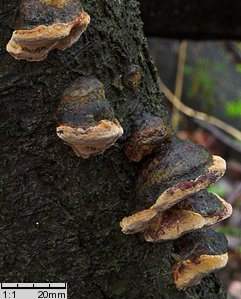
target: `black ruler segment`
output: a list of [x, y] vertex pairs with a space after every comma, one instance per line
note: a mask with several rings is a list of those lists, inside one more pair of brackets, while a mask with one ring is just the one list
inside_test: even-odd
[[[13, 286], [4, 286], [5, 283], [2, 283], [1, 284], [1, 289], [65, 289], [67, 288], [67, 284], [65, 283], [63, 283], [63, 286], [54, 286], [50, 284], [46, 283], [45, 285], [32, 284], [32, 286], [29, 286], [30, 283], [26, 283], [29, 285], [28, 286], [24, 286], [24, 283], [15, 284], [14, 282]], [[7, 283], [5, 284], [9, 285], [11, 283]]]

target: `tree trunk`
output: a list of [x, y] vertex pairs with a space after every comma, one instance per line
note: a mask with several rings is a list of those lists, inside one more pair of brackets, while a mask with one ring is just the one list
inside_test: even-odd
[[212, 0], [207, 1], [183, 0], [171, 0], [167, 1], [163, 0], [139, 0], [141, 4], [142, 18], [144, 22], [144, 31], [146, 35], [160, 37], [182, 39], [241, 39], [240, 15], [241, 9], [241, 2], [234, 0], [224, 0], [220, 1]]
[[[201, 285], [189, 289], [185, 292], [178, 292], [173, 285], [172, 274], [172, 242], [153, 245], [144, 241], [136, 235], [128, 236], [121, 233], [119, 221], [134, 210], [135, 204], [132, 199], [132, 188], [140, 165], [129, 162], [123, 152], [124, 140], [129, 136], [134, 119], [144, 111], [161, 116], [165, 122], [169, 122], [166, 110], [162, 102], [162, 96], [155, 82], [155, 71], [150, 59], [139, 16], [139, 6], [137, 1], [84, 0], [84, 7], [91, 17], [91, 23], [78, 42], [63, 52], [54, 50], [44, 62], [17, 61], [6, 52], [5, 47], [13, 32], [19, 1], [9, 1], [1, 2], [1, 23], [0, 27], [1, 45], [1, 79], [0, 84], [1, 98], [1, 143], [2, 147], [1, 164], [1, 208], [0, 282], [68, 282], [69, 298], [211, 298], [226, 298], [216, 276], [212, 275], [204, 279]], [[77, 78], [90, 75], [95, 76], [104, 83], [107, 97], [124, 129], [125, 133], [119, 141], [102, 155], [83, 160], [77, 157], [72, 150], [57, 137], [55, 129], [57, 121], [55, 115], [59, 100], [64, 89]], [[140, 88], [134, 91], [121, 87], [118, 82], [132, 63], [140, 66], [143, 74]]]

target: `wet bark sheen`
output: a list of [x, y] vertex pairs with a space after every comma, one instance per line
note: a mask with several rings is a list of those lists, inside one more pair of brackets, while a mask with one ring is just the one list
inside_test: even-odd
[[[17, 61], [6, 52], [5, 46], [10, 38], [14, 27], [19, 1], [0, 1], [0, 34], [1, 38], [0, 91], [1, 108], [0, 113], [1, 162], [0, 199], [1, 220], [0, 227], [1, 240], [0, 245], [0, 282], [68, 282], [69, 298], [159, 298], [226, 298], [216, 276], [212, 275], [204, 280], [200, 286], [189, 289], [186, 293], [177, 291], [173, 285], [172, 274], [173, 261], [171, 255], [173, 248], [172, 242], [155, 245], [145, 242], [137, 236], [128, 236], [121, 233], [119, 223], [123, 216], [130, 214], [134, 209], [132, 198], [132, 188], [139, 166], [133, 163], [129, 163], [123, 152], [124, 142], [129, 135], [135, 118], [144, 111], [159, 115], [168, 123], [167, 113], [162, 103], [162, 97], [155, 83], [155, 74], [142, 33], [142, 24], [139, 18], [139, 9], [137, 1], [92, 0], [84, 1], [85, 10], [92, 16], [91, 24], [79, 41], [65, 52], [54, 50], [44, 62], [33, 62]], [[125, 131], [123, 137], [109, 150], [103, 155], [83, 160], [75, 156], [71, 148], [63, 144], [55, 132], [57, 107], [63, 91], [77, 77], [94, 75], [104, 83], [107, 97], [114, 109]], [[120, 80], [131, 64], [139, 64], [143, 73], [142, 83], [136, 91], [129, 90], [120, 84]]]

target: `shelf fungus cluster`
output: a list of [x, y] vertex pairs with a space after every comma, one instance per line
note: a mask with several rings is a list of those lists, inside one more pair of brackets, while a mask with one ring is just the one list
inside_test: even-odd
[[57, 114], [59, 121], [57, 129], [57, 135], [67, 144], [71, 146], [77, 156], [82, 158], [86, 158], [100, 154], [113, 145], [118, 138], [122, 136], [123, 130], [120, 124], [116, 118], [113, 110], [105, 96], [104, 86], [100, 81], [95, 78], [89, 77], [82, 77], [74, 82], [65, 90], [61, 101], [58, 108]]
[[18, 21], [16, 25], [17, 30], [13, 32], [11, 39], [8, 43], [6, 49], [15, 59], [24, 59], [30, 61], [40, 61], [44, 60], [52, 49], [64, 50], [76, 42], [87, 27], [90, 21], [90, 16], [83, 10], [79, 0], [23, 0], [20, 7]]
[[[181, 237], [185, 244], [186, 237], [191, 240], [192, 232], [212, 225], [229, 217], [232, 212], [232, 207], [216, 194], [210, 193], [205, 189], [212, 185], [224, 175], [226, 168], [226, 163], [220, 156], [213, 156], [202, 146], [193, 144], [189, 141], [181, 141], [175, 136], [171, 139], [169, 134], [165, 134], [161, 133], [160, 136], [168, 136], [167, 141], [159, 147], [159, 151], [152, 156], [152, 159], [146, 160], [136, 183], [135, 199], [137, 204], [137, 208], [136, 213], [123, 219], [120, 224], [123, 233], [127, 234], [142, 233], [146, 241], [151, 242], [160, 242], [177, 239]], [[199, 283], [200, 279], [208, 273], [225, 265], [227, 261], [227, 247], [224, 255], [212, 257], [209, 252], [204, 251], [202, 258], [200, 260], [200, 255], [196, 257], [197, 252], [194, 247], [194, 257], [189, 264], [184, 258], [175, 266], [174, 273], [174, 281], [177, 288], [181, 290]], [[127, 144], [126, 153], [133, 161], [139, 161], [144, 156], [141, 150], [135, 145], [133, 146], [138, 138], [131, 137], [134, 142]], [[205, 238], [199, 241], [206, 243], [204, 239], [210, 236], [215, 240], [215, 236], [226, 244], [225, 237], [216, 233], [203, 230], [203, 233], [199, 233], [200, 237], [204, 234]], [[200, 268], [195, 266], [196, 260], [200, 261]], [[139, 157], [133, 148], [141, 153]], [[182, 269], [188, 264], [185, 271]], [[180, 254], [182, 258], [185, 255]]]

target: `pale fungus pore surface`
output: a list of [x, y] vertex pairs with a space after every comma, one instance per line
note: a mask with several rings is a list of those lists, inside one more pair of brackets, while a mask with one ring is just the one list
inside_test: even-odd
[[115, 121], [111, 122], [107, 120], [102, 120], [96, 125], [92, 126], [88, 128], [76, 128], [69, 126], [65, 125], [61, 125], [57, 127], [57, 134], [64, 142], [72, 147], [76, 155], [82, 158], [86, 158], [100, 154], [104, 152], [107, 148], [111, 147], [116, 140], [123, 135], [123, 130], [116, 118]]
[[227, 252], [228, 248], [228, 244], [226, 239], [224, 235], [216, 232], [210, 229], [208, 229], [188, 234], [176, 242], [180, 243], [178, 245], [177, 253], [180, 257], [180, 261], [175, 264], [173, 268], [173, 274], [174, 282], [178, 290], [184, 290], [189, 287], [199, 284], [202, 278], [212, 272], [219, 269], [225, 267], [228, 261], [228, 256]]
[[67, 144], [72, 147], [76, 155], [82, 158], [86, 158], [100, 154], [113, 145], [118, 138], [122, 136], [123, 130], [119, 122], [116, 118], [113, 110], [105, 96], [104, 86], [100, 81], [92, 77], [82, 77], [74, 82], [65, 91], [59, 105], [57, 114], [59, 120], [59, 124], [56, 129], [57, 135]]
[[11, 38], [6, 47], [7, 51], [16, 59], [24, 59], [30, 61], [40, 61], [44, 60], [52, 49], [64, 50], [75, 43], [86, 29], [90, 21], [90, 17], [82, 8], [80, 1], [75, 0], [63, 1], [58, 0], [54, 1], [28, 0], [23, 0], [19, 13], [19, 19], [16, 26], [18, 29], [14, 31]]
[[41, 2], [44, 4], [52, 6], [59, 8], [63, 8], [69, 1], [70, 0], [42, 0]]
[[174, 279], [176, 287], [180, 290], [184, 290], [189, 287], [194, 286], [200, 283], [202, 278], [209, 274], [209, 273], [222, 268], [225, 267], [228, 261], [228, 255], [227, 253], [218, 255], [211, 256], [213, 255], [202, 255], [198, 258], [192, 261], [188, 259], [176, 265], [174, 272]]
[[158, 212], [154, 209], [147, 209], [149, 210], [144, 210], [136, 213], [128, 217], [123, 218], [121, 222], [120, 223], [121, 229], [122, 227], [122, 232], [126, 234], [132, 234], [142, 231], [146, 228], [147, 228], [149, 221], [151, 221], [156, 216]]

